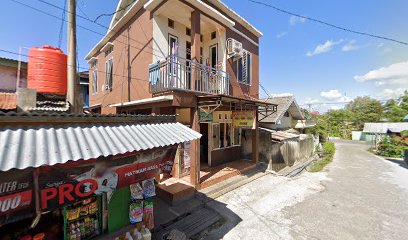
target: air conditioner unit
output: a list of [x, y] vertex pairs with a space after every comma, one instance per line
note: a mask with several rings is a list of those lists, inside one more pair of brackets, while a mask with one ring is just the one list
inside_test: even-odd
[[235, 57], [240, 57], [242, 56], [243, 50], [242, 43], [234, 39], [230, 38], [228, 39], [227, 40], [227, 48], [228, 58]]

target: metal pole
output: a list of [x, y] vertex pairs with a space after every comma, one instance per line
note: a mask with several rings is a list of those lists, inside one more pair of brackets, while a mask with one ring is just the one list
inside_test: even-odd
[[68, 83], [67, 86], [67, 100], [71, 105], [71, 112], [80, 113], [82, 109], [79, 109], [78, 98], [77, 94], [78, 84], [78, 78], [76, 70], [77, 63], [76, 58], [76, 49], [77, 51], [76, 42], [76, 0], [68, 0], [68, 32], [67, 30], [68, 37], [68, 62], [67, 71], [68, 69], [67, 78]]
[[17, 92], [20, 85], [20, 79], [21, 67], [21, 63], [22, 47], [20, 47], [19, 50], [18, 66], [17, 74], [16, 89]]

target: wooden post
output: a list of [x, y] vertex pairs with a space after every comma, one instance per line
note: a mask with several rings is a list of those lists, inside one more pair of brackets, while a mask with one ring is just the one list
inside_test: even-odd
[[258, 112], [259, 111], [255, 110], [255, 120], [254, 118], [255, 124], [255, 130], [252, 131], [252, 159], [257, 165], [259, 162], [259, 134], [258, 117]]
[[[191, 142], [190, 151], [190, 182], [196, 189], [200, 189], [200, 140], [198, 139], [199, 140], [194, 140]], [[192, 129], [198, 132], [200, 132], [199, 116], [199, 112], [198, 107], [197, 107], [192, 110], [192, 121], [191, 125]]]
[[201, 37], [200, 39], [201, 34], [200, 17], [200, 13], [198, 10], [194, 10], [191, 14], [191, 54], [192, 64], [191, 69], [192, 67], [191, 82], [191, 89], [194, 90], [199, 90], [200, 72], [198, 65], [200, 63], [201, 55], [200, 51], [201, 43]]

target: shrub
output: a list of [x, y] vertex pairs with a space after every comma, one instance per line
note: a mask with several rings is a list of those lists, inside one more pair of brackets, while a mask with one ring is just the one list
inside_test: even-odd
[[309, 171], [312, 172], [318, 172], [322, 170], [326, 165], [332, 161], [334, 156], [335, 150], [335, 146], [333, 142], [325, 142], [322, 147], [323, 151], [323, 158], [318, 160], [310, 167]]
[[333, 142], [328, 142], [324, 143], [322, 147], [323, 147], [323, 154], [328, 155], [334, 155], [335, 151], [335, 146]]
[[389, 138], [388, 137], [383, 139], [379, 145], [377, 152], [378, 155], [386, 157], [399, 158], [403, 157], [404, 151], [404, 150], [408, 148], [406, 144], [406, 140], [405, 139], [397, 138], [399, 137]]

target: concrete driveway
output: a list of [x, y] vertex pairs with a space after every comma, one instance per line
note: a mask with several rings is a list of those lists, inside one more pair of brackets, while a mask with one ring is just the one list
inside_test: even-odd
[[347, 141], [336, 141], [336, 153], [334, 161], [321, 173], [306, 173], [294, 178], [287, 178], [270, 175], [265, 176], [226, 194], [217, 199], [209, 205], [226, 217], [226, 223], [218, 229], [211, 231], [205, 239], [343, 239], [408, 239], [408, 167], [403, 161], [382, 159], [366, 151], [368, 145], [362, 143]]

